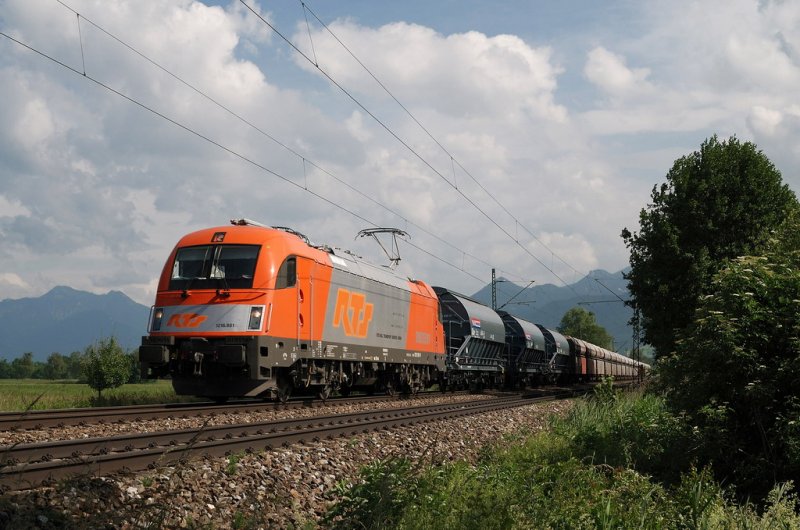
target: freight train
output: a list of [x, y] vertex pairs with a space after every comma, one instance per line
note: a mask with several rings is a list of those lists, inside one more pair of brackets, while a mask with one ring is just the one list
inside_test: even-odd
[[355, 390], [370, 392], [414, 392], [438, 384], [440, 388], [519, 387], [547, 381], [587, 381], [610, 375], [620, 380], [637, 378], [647, 365], [484, 305], [464, 295], [414, 279], [404, 278], [388, 267], [373, 265], [349, 252], [311, 243], [304, 235], [285, 227], [269, 227], [241, 218], [228, 225], [200, 230], [182, 237], [167, 260], [159, 279], [155, 303], [150, 312], [148, 333], [138, 351], [143, 378], [170, 377], [177, 395], [201, 396], [220, 401], [233, 397], [275, 398], [284, 401], [293, 393], [316, 394], [325, 400], [334, 390], [344, 396]]

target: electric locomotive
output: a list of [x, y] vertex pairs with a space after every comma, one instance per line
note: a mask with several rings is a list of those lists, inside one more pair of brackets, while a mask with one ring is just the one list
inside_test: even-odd
[[346, 396], [352, 389], [393, 392], [398, 389], [414, 392], [438, 382], [445, 367], [444, 339], [437, 296], [425, 282], [403, 278], [387, 267], [374, 266], [348, 252], [312, 244], [305, 236], [288, 228], [266, 226], [244, 219], [232, 220], [231, 225], [200, 230], [184, 236], [169, 255], [160, 277], [155, 304], [151, 310], [148, 335], [143, 337], [139, 352], [142, 374], [146, 378], [169, 376], [177, 394], [203, 396], [222, 401], [231, 396], [278, 398], [285, 401], [292, 392], [319, 394], [324, 400], [334, 389]]
[[648, 366], [608, 350], [494, 309], [459, 293], [400, 276], [390, 268], [373, 265], [346, 251], [311, 243], [305, 236], [289, 228], [265, 226], [246, 219], [232, 220], [231, 225], [205, 229], [183, 236], [171, 253], [160, 276], [155, 304], [150, 313], [149, 332], [138, 349], [143, 378], [170, 377], [176, 394], [208, 397], [222, 402], [230, 397], [262, 397], [286, 400], [293, 391], [327, 398], [334, 389], [345, 396], [355, 389], [371, 392], [416, 392], [437, 383], [442, 391], [448, 388], [521, 387], [543, 383], [597, 380], [607, 375], [624, 380], [640, 376]]

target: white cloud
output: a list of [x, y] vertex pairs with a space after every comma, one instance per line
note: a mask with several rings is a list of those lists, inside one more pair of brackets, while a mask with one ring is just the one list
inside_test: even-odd
[[21, 215], [25, 216], [29, 216], [31, 212], [20, 202], [16, 200], [10, 200], [0, 194], [0, 217], [13, 217]]
[[646, 68], [628, 68], [624, 57], [613, 53], [599, 45], [589, 52], [584, 70], [586, 77], [593, 83], [612, 96], [627, 96], [643, 91], [649, 91], [652, 87], [647, 81], [650, 70]]
[[[580, 234], [568, 234], [557, 232], [545, 232], [538, 238], [552, 253], [548, 256], [545, 250], [544, 256], [550, 258], [551, 268], [557, 269], [561, 275], [572, 275], [575, 269], [582, 272], [587, 272], [598, 267], [599, 263], [595, 251], [594, 246], [590, 243]], [[568, 262], [572, 267], [565, 266], [559, 257]], [[572, 278], [573, 281], [581, 278]]]
[[12, 125], [13, 131], [13, 135], [19, 144], [24, 148], [31, 150], [42, 143], [48, 140], [55, 131], [55, 127], [50, 113], [45, 102], [41, 99], [34, 99], [26, 102], [24, 106], [20, 111], [17, 121]]
[[[567, 117], [566, 109], [553, 100], [561, 67], [552, 63], [552, 52], [548, 47], [533, 48], [518, 37], [510, 35], [487, 36], [475, 31], [444, 36], [427, 27], [399, 22], [385, 25], [376, 29], [360, 26], [346, 19], [335, 21], [328, 26], [400, 100], [415, 106], [434, 106], [437, 112], [464, 117], [474, 114], [481, 116], [491, 112], [498, 119], [519, 119], [518, 114], [523, 112], [540, 119], [562, 123]], [[320, 67], [349, 89], [378, 100], [385, 100], [389, 98], [355, 60], [326, 31], [312, 31], [311, 38]], [[293, 38], [311, 56], [311, 47], [306, 27], [301, 25]], [[294, 58], [303, 69], [314, 71], [315, 67], [298, 56]]]
[[248, 1], [248, 5], [260, 16], [258, 17], [254, 16], [242, 3], [236, 0], [231, 0], [226, 10], [228, 17], [235, 27], [237, 35], [241, 38], [247, 39], [248, 52], [258, 53], [258, 45], [270, 42], [273, 36], [272, 32], [260, 18], [262, 18], [272, 24], [275, 23], [270, 13], [264, 11], [259, 2], [252, 1]]
[[27, 284], [21, 277], [14, 273], [0, 273], [0, 285], [3, 284], [10, 286], [19, 287], [27, 287]]
[[365, 128], [363, 112], [354, 111], [345, 121], [348, 131], [353, 137], [362, 142], [365, 142], [372, 138], [372, 134], [366, 126]]
[[7, 299], [11, 299], [23, 297], [30, 293], [31, 287], [28, 283], [17, 274], [6, 272], [4, 273], [0, 273], [0, 301]]
[[775, 133], [782, 121], [783, 117], [781, 112], [773, 109], [769, 109], [762, 106], [754, 106], [748, 119], [749, 126], [758, 134], [771, 135]]

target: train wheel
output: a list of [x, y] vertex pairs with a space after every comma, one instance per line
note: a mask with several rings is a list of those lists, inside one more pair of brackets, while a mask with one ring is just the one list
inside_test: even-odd
[[395, 396], [396, 392], [392, 382], [387, 382], [385, 386], [385, 391], [386, 395], [391, 396]]

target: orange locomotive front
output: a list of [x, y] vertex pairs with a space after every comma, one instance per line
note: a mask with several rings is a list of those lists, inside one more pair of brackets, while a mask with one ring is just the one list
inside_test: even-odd
[[437, 298], [432, 288], [423, 282], [402, 278], [387, 268], [371, 265], [348, 253], [310, 244], [303, 235], [288, 229], [268, 227], [240, 219], [230, 225], [197, 231], [182, 238], [167, 260], [159, 282], [155, 305], [151, 312], [149, 335], [143, 338], [139, 353], [143, 377], [170, 376], [177, 395], [205, 396], [220, 400], [235, 396], [286, 398], [292, 392], [317, 393], [325, 397], [334, 389], [345, 395], [355, 388], [370, 391], [417, 390], [439, 381], [444, 365], [444, 339]]

